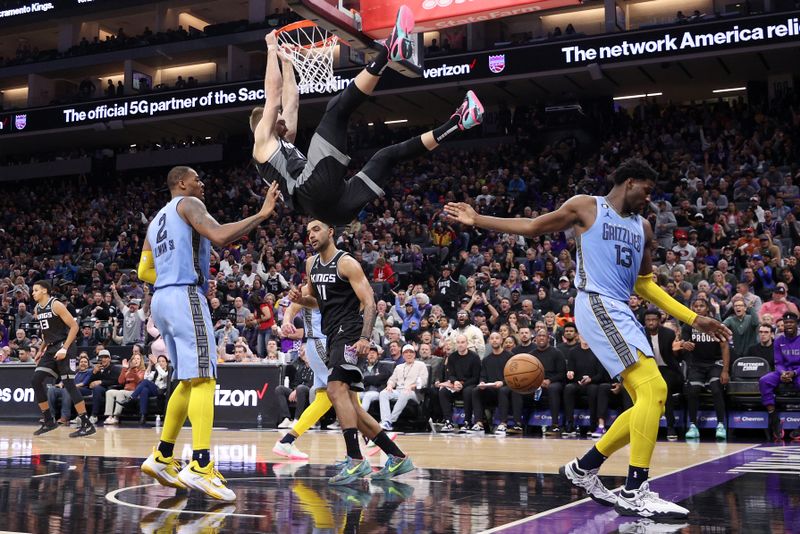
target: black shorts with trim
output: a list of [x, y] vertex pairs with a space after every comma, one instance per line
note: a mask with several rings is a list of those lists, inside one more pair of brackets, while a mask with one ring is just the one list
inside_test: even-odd
[[698, 385], [705, 386], [709, 385], [712, 381], [719, 380], [723, 368], [721, 360], [718, 362], [711, 362], [699, 364], [691, 364], [687, 370], [687, 382], [691, 385]]
[[345, 383], [349, 386], [351, 391], [359, 392], [364, 391], [363, 377], [363, 373], [358, 366], [358, 358], [355, 352], [355, 344], [359, 339], [358, 335], [337, 334], [328, 338], [328, 346], [327, 348], [328, 360], [327, 364], [330, 371], [328, 382], [337, 381]]
[[77, 347], [73, 344], [67, 351], [67, 356], [61, 360], [56, 360], [55, 355], [61, 348], [61, 343], [48, 347], [35, 368], [35, 371], [42, 371], [48, 373], [56, 380], [74, 379], [75, 375], [77, 352]]

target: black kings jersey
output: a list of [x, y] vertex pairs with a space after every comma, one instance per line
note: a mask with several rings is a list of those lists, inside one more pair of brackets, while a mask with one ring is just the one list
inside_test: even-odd
[[318, 306], [322, 316], [322, 331], [329, 339], [340, 333], [344, 334], [349, 337], [358, 337], [363, 327], [363, 319], [360, 301], [357, 296], [349, 281], [340, 277], [338, 271], [338, 263], [348, 254], [344, 251], [339, 250], [328, 263], [323, 263], [319, 255], [314, 257], [310, 273], [311, 280], [317, 296]]
[[277, 180], [285, 203], [290, 209], [294, 209], [293, 200], [294, 191], [298, 185], [298, 179], [307, 164], [307, 158], [291, 143], [279, 138], [279, 146], [266, 162], [260, 163], [254, 160], [258, 173], [263, 180], [270, 184]]
[[69, 332], [69, 328], [63, 320], [54, 312], [52, 307], [56, 299], [52, 296], [44, 306], [36, 305], [34, 310], [37, 319], [40, 325], [42, 338], [47, 345], [52, 347], [66, 341]]

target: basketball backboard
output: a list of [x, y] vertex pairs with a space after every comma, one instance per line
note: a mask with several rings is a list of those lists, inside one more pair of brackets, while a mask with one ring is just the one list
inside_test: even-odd
[[[287, 0], [289, 7], [301, 16], [328, 30], [353, 49], [361, 52], [368, 58], [378, 51], [378, 45], [374, 40], [388, 37], [389, 31], [368, 34], [363, 32], [363, 19], [360, 11], [361, 2], [357, 0]], [[398, 63], [391, 62], [389, 67], [408, 77], [421, 77], [424, 60], [424, 49], [422, 35], [418, 33], [413, 36], [417, 40], [416, 55], [409, 60]]]

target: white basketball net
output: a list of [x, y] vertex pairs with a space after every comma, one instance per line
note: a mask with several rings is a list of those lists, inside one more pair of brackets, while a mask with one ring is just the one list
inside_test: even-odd
[[308, 27], [302, 27], [289, 31], [279, 32], [277, 38], [279, 45], [288, 54], [295, 69], [299, 76], [298, 87], [301, 93], [322, 92], [333, 92], [337, 90], [333, 74], [333, 52], [338, 40], [336, 36], [315, 25]]

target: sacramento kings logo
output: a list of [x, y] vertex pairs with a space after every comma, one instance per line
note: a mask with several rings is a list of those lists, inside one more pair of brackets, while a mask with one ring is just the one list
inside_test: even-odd
[[489, 68], [492, 73], [498, 74], [504, 71], [506, 64], [505, 58], [505, 54], [498, 55], [489, 55]]
[[22, 130], [26, 127], [27, 123], [27, 115], [25, 114], [20, 114], [15, 116], [15, 126], [17, 130]]

